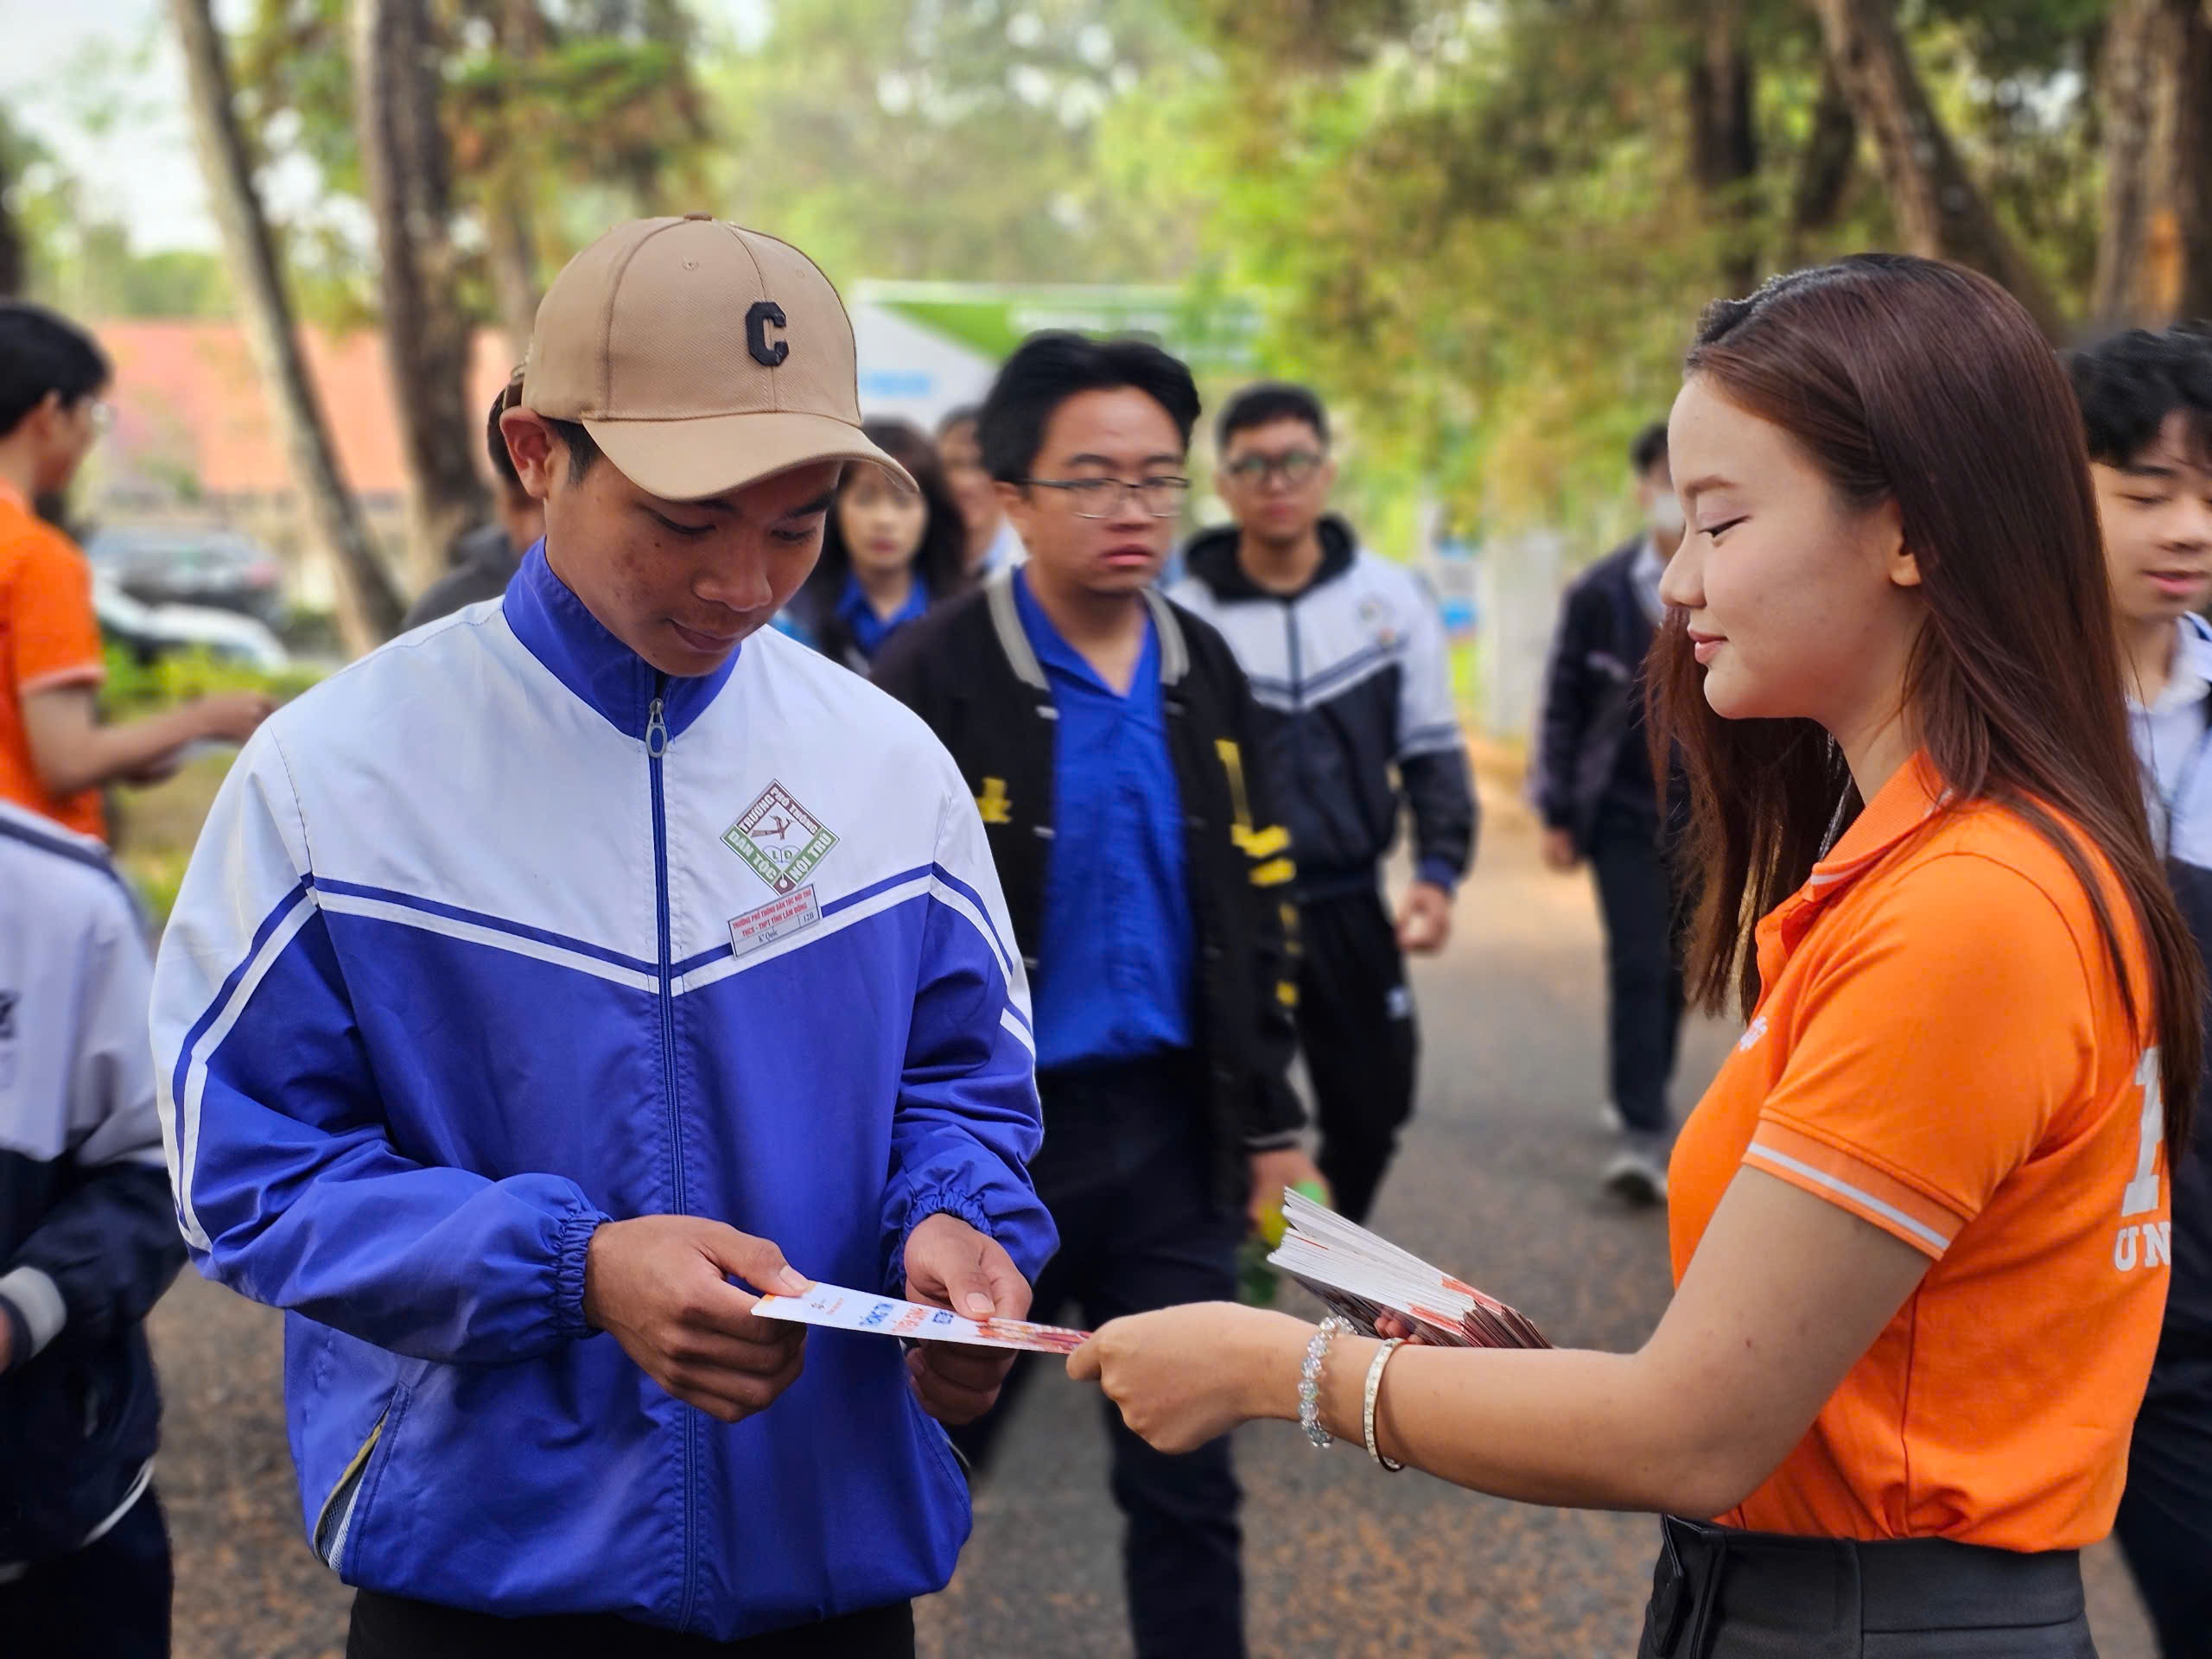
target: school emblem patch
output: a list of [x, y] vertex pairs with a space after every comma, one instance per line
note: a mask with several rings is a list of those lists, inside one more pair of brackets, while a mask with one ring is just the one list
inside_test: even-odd
[[724, 833], [722, 840], [779, 894], [790, 894], [818, 867], [839, 839], [810, 814], [779, 782], [772, 782]]

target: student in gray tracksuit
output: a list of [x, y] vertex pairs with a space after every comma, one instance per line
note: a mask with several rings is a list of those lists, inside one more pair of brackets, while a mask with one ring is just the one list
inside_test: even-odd
[[143, 1320], [185, 1262], [164, 1164], [147, 1027], [150, 964], [137, 911], [99, 843], [12, 805], [0, 804], [0, 1650], [82, 1659], [154, 1659], [168, 1652], [171, 1570], [162, 1515], [150, 1484], [160, 1408]]
[[[1217, 486], [1237, 523], [1199, 536], [1185, 549], [1185, 575], [1168, 596], [1220, 631], [1248, 677], [1258, 708], [1260, 756], [1288, 823], [1300, 943], [1296, 1019], [1322, 1136], [1317, 1160], [1342, 1214], [1365, 1219], [1414, 1103], [1417, 1043], [1405, 955], [1440, 952], [1449, 938], [1454, 895], [1472, 860], [1478, 822], [1465, 744], [1450, 688], [1445, 634], [1437, 605], [1414, 573], [1361, 547], [1347, 524], [1325, 512], [1335, 474], [1324, 406], [1305, 388], [1267, 382], [1232, 398], [1219, 420]], [[1408, 810], [1413, 823], [1413, 875], [1394, 913], [1384, 905], [1381, 866]]]

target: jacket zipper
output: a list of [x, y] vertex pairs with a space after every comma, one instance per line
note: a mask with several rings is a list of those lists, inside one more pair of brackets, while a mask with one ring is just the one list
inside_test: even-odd
[[[645, 734], [654, 849], [658, 967], [658, 996], [666, 1112], [671, 1157], [671, 1191], [674, 1213], [687, 1213], [677, 1096], [673, 1011], [671, 931], [669, 887], [664, 760], [669, 740], [664, 715], [667, 676], [656, 673]], [[691, 1542], [696, 1504], [696, 1413], [683, 1413], [684, 1548], [678, 1629], [689, 1629], [696, 1592], [696, 1561]]]
[[1290, 721], [1295, 737], [1289, 746], [1296, 792], [1305, 789], [1306, 744], [1304, 741], [1307, 715], [1302, 678], [1302, 666], [1294, 596], [1281, 599], [1285, 629], [1292, 711]]

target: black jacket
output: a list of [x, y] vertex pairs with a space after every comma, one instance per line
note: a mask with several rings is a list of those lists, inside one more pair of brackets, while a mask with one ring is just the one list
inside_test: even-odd
[[[2171, 1271], [2161, 1357], [2169, 1353], [2200, 1358], [2212, 1355], [2212, 1066], [2208, 1066], [2199, 1088], [2190, 1144], [2178, 1159], [2171, 1157]], [[2201, 950], [2212, 962], [2212, 870], [2170, 858], [2166, 865], [2178, 905]], [[2212, 1038], [2212, 1021], [2208, 1021], [2208, 1036]]]
[[1359, 548], [1348, 525], [1331, 517], [1319, 525], [1324, 559], [1311, 582], [1297, 594], [1275, 595], [1251, 583], [1236, 560], [1238, 533], [1233, 527], [1199, 535], [1186, 548], [1186, 575], [1169, 597], [1222, 632], [1250, 680], [1267, 766], [1281, 792], [1299, 867], [1299, 897], [1319, 899], [1375, 887], [1377, 865], [1395, 840], [1402, 802], [1412, 810], [1416, 873], [1447, 888], [1462, 878], [1472, 857], [1478, 822], [1464, 734], [1450, 688], [1446, 639], [1438, 607], [1414, 573]]
[[[1274, 819], [1265, 775], [1246, 758], [1254, 755], [1255, 712], [1245, 679], [1219, 635], [1196, 619], [1147, 592], [1160, 639], [1160, 676], [1171, 754], [1186, 820], [1185, 854], [1198, 963], [1195, 1045], [1209, 1069], [1217, 1199], [1241, 1205], [1248, 1183], [1247, 1154], [1293, 1142], [1305, 1116], [1286, 1076], [1294, 1042], [1286, 927], [1296, 925], [1286, 900], [1294, 875], [1287, 831]], [[902, 629], [876, 659], [874, 682], [917, 711], [950, 751], [978, 801], [1023, 963], [1034, 983], [1052, 971], [1037, 958], [1052, 840], [1057, 713], [1046, 677], [1022, 631], [1008, 572]]]
[[502, 597], [526, 550], [516, 548], [501, 524], [495, 522], [479, 526], [456, 539], [453, 550], [453, 569], [426, 588], [410, 607], [402, 622], [403, 631], [410, 631], [484, 600]]
[[97, 844], [10, 808], [0, 808], [0, 1318], [10, 1328], [11, 1363], [0, 1375], [0, 1566], [43, 1560], [76, 1550], [142, 1486], [157, 1442], [159, 1402], [143, 1321], [185, 1262], [163, 1157], [146, 1024], [149, 966], [137, 910]]
[[[2193, 1362], [2212, 1356], [2212, 1065], [2208, 1065], [2201, 1081], [2190, 1145], [2177, 1158], [2168, 1147], [2168, 1166], [2171, 1173], [2171, 1278], [2161, 1356]], [[2212, 861], [2204, 861], [2209, 843], [2202, 828], [2212, 813], [2212, 696], [2202, 705], [2206, 730], [2177, 798], [2167, 798], [2158, 783], [2145, 712], [2132, 708], [2131, 724], [2145, 775], [2146, 805], [2166, 844], [2166, 869], [2177, 901], [2201, 951], [2212, 963]], [[2212, 627], [2195, 617], [2184, 623], [2182, 646], [2190, 669], [2201, 674], [2212, 669]]]
[[[1634, 588], [1633, 569], [1643, 543], [1640, 537], [1608, 555], [1580, 575], [1566, 591], [1547, 674], [1534, 777], [1535, 804], [1548, 826], [1569, 830], [1578, 849], [1587, 854], [1600, 812], [1610, 808], [1645, 819], [1657, 833], [1661, 807], [1649, 763], [1644, 710], [1644, 664], [1657, 632]], [[1681, 793], [1679, 779], [1669, 779], [1670, 795]]]

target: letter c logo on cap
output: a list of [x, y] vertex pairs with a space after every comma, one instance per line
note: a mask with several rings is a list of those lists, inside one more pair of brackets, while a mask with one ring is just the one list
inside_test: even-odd
[[773, 368], [780, 365], [789, 355], [790, 346], [786, 339], [770, 340], [768, 328], [785, 329], [787, 326], [785, 315], [780, 306], [772, 301], [763, 300], [753, 304], [748, 310], [746, 320], [747, 346], [753, 359], [765, 367]]

